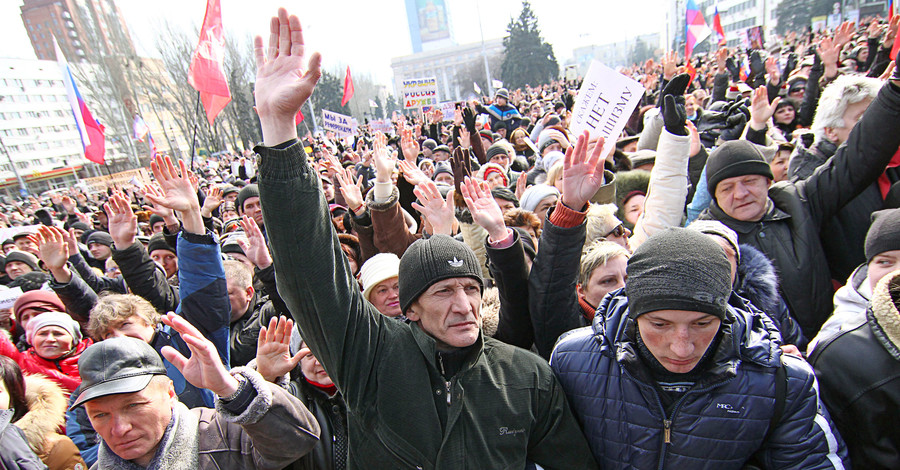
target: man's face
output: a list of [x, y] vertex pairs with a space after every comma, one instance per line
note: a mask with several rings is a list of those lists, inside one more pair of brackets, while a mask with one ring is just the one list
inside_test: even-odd
[[39, 255], [38, 246], [27, 237], [21, 237], [15, 240], [15, 245], [18, 250], [32, 254]]
[[229, 298], [231, 305], [231, 322], [238, 320], [246, 314], [249, 304], [252, 299], [254, 294], [254, 290], [252, 286], [245, 287], [239, 285], [232, 280], [226, 278], [227, 289]]
[[224, 196], [223, 201], [224, 202], [236, 202], [238, 194], [238, 192], [230, 192]]
[[900, 250], [891, 250], [880, 253], [872, 258], [868, 265], [868, 278], [871, 288], [874, 289], [878, 281], [882, 279], [886, 275], [900, 268]]
[[322, 365], [312, 353], [304, 343], [299, 353], [301, 356], [300, 364], [303, 375], [309, 380], [318, 384], [328, 386], [333, 385], [333, 381], [327, 373]]
[[159, 382], [154, 378], [149, 385], [139, 392], [110, 395], [93, 399], [83, 404], [93, 427], [112, 451], [121, 458], [145, 466], [152, 460], [168, 425], [172, 417], [172, 410], [176, 397], [171, 381]]
[[545, 156], [552, 151], [558, 151], [562, 152], [563, 151], [562, 146], [559, 142], [554, 141], [546, 147], [542, 153], [542, 156]]
[[152, 234], [162, 233], [165, 227], [165, 223], [164, 221], [161, 221], [154, 223], [151, 228]]
[[108, 259], [111, 255], [111, 251], [110, 247], [100, 243], [92, 243], [87, 246], [93, 258], [99, 260], [104, 260]]
[[8, 261], [5, 266], [5, 270], [10, 280], [13, 280], [24, 274], [28, 273], [33, 271], [31, 267], [25, 263], [20, 261]]
[[369, 300], [376, 309], [383, 314], [390, 317], [395, 317], [400, 315], [401, 311], [399, 303], [399, 288], [398, 277], [392, 277], [375, 285], [372, 289], [369, 295]]
[[443, 150], [439, 150], [439, 151], [434, 152], [432, 156], [433, 157], [433, 161], [437, 162], [444, 161], [448, 161], [450, 158], [450, 154]]
[[480, 314], [481, 298], [480, 284], [472, 278], [447, 278], [430, 286], [407, 310], [407, 316], [413, 321], [418, 321], [421, 328], [436, 340], [438, 349], [445, 350], [470, 346], [476, 341], [482, 327], [482, 318]]
[[164, 249], [157, 249], [150, 253], [150, 258], [164, 268], [167, 278], [169, 278], [177, 273], [178, 267], [178, 261], [176, 255], [171, 251]]
[[848, 105], [842, 117], [845, 126], [834, 128], [825, 128], [826, 137], [834, 143], [840, 145], [847, 141], [849, 134], [861, 118], [868, 107], [872, 103], [872, 99], [866, 99], [860, 102]]
[[494, 163], [500, 166], [504, 169], [508, 169], [509, 161], [510, 163], [510, 158], [508, 154], [504, 152], [502, 152], [493, 156], [490, 160], [491, 163]]
[[767, 192], [772, 182], [769, 178], [761, 175], [744, 175], [724, 179], [715, 187], [715, 199], [720, 208], [729, 216], [737, 220], [754, 222], [760, 220], [765, 213], [768, 199]]
[[581, 284], [577, 286], [577, 290], [591, 306], [599, 306], [601, 301], [608, 293], [625, 286], [625, 282], [627, 278], [626, 269], [627, 257], [620, 255], [608, 260], [605, 264], [595, 268], [586, 284]]
[[494, 198], [495, 202], [497, 203], [500, 208], [501, 212], [503, 213], [507, 212], [507, 211], [515, 208], [515, 206], [513, 202], [503, 199], [498, 198]]
[[661, 310], [647, 313], [637, 317], [637, 324], [641, 338], [653, 356], [669, 371], [675, 373], [686, 373], [691, 371], [700, 361], [718, 332], [721, 322], [717, 317], [706, 313], [680, 310]]
[[16, 245], [13, 243], [9, 244], [6, 244], [2, 246], [4, 254], [5, 255], [9, 254], [12, 251], [17, 249]]
[[434, 179], [435, 183], [439, 183], [451, 186], [454, 185], [454, 177], [450, 174], [445, 172], [441, 172]]
[[78, 229], [72, 229], [76, 240], [80, 240], [83, 234], [84, 234], [84, 230]]
[[120, 337], [129, 337], [141, 340], [149, 344], [153, 337], [154, 333], [154, 328], [148, 324], [144, 319], [137, 315], [132, 315], [124, 319], [113, 323], [108, 326], [107, 330], [101, 333], [101, 340]]
[[263, 226], [263, 218], [261, 206], [259, 197], [250, 197], [245, 200], [243, 204], [243, 213], [254, 220], [259, 226]]
[[537, 215], [542, 224], [544, 220], [548, 211], [557, 204], [558, 200], [558, 196], [554, 195], [550, 195], [552, 196], [545, 197], [537, 206], [534, 211], [535, 215]]

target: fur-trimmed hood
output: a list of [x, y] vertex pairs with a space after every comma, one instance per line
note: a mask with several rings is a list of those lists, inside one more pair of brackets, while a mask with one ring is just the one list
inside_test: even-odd
[[496, 334], [498, 328], [499, 322], [500, 307], [499, 290], [495, 287], [490, 287], [485, 289], [482, 298], [481, 312], [483, 323], [482, 329], [485, 336], [492, 337]]
[[26, 400], [30, 409], [15, 425], [21, 429], [25, 435], [31, 449], [38, 455], [43, 455], [48, 436], [56, 434], [65, 421], [65, 415], [67, 404], [67, 400], [62, 388], [51, 380], [41, 375], [25, 375], [26, 395]]
[[778, 288], [778, 278], [773, 264], [761, 251], [749, 245], [741, 244], [739, 248], [740, 252], [740, 262], [737, 268], [737, 276], [735, 290], [738, 294], [750, 301], [753, 305], [765, 312], [775, 312], [778, 308], [779, 297]]
[[900, 282], [900, 271], [896, 271], [885, 276], [878, 282], [873, 292], [870, 310], [870, 325], [874, 319], [873, 331], [881, 343], [894, 358], [900, 360], [900, 311], [898, 311], [897, 302], [890, 293], [892, 287], [896, 289]]

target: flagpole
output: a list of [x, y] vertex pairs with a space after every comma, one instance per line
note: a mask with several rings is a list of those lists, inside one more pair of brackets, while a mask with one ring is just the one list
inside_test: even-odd
[[197, 120], [197, 115], [199, 107], [200, 99], [200, 93], [201, 92], [197, 91], [194, 110], [195, 108], [194, 124], [192, 132], [191, 146], [190, 157], [190, 167], [193, 172], [194, 169], [194, 158], [196, 138], [197, 129], [198, 125]]

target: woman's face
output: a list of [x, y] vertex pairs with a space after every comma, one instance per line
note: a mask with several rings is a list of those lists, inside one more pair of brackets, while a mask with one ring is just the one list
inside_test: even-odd
[[9, 393], [5, 381], [0, 380], [0, 410], [5, 410], [9, 409], [10, 399]]
[[795, 109], [791, 106], [783, 106], [775, 112], [774, 117], [775, 122], [781, 124], [790, 124], [794, 121], [795, 115]]
[[790, 152], [785, 150], [778, 151], [770, 164], [770, 168], [773, 174], [773, 182], [786, 181], [788, 178], [787, 172]]
[[66, 330], [60, 327], [51, 325], [43, 327], [36, 331], [32, 339], [32, 342], [36, 352], [41, 358], [52, 360], [64, 355], [72, 350], [74, 339]]
[[633, 225], [637, 224], [638, 219], [642, 214], [646, 197], [643, 195], [638, 194], [630, 198], [624, 205], [624, 214], [626, 221]]

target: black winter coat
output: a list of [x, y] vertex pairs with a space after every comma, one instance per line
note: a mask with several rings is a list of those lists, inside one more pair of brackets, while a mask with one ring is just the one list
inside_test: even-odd
[[345, 470], [349, 443], [347, 428], [347, 408], [339, 391], [332, 396], [308, 383], [302, 375], [291, 380], [289, 388], [290, 393], [301, 400], [318, 422], [320, 427], [319, 441], [311, 451], [291, 466], [290, 470]]
[[900, 122], [896, 118], [900, 113], [900, 88], [889, 83], [885, 85], [851, 133], [846, 143], [838, 149], [836, 154], [804, 181], [777, 183], [769, 188], [767, 210], [760, 221], [741, 221], [731, 218], [713, 200], [699, 218], [718, 220], [737, 232], [740, 242], [760, 249], [775, 265], [781, 279], [782, 295], [807, 338], [813, 337], [832, 311], [833, 287], [820, 236], [823, 223], [834, 216], [839, 210], [877, 180], [900, 145]]

